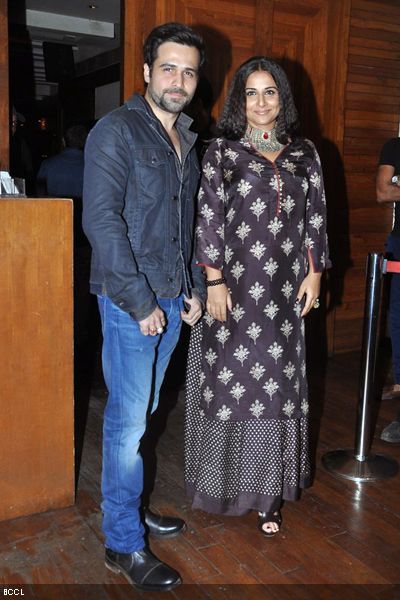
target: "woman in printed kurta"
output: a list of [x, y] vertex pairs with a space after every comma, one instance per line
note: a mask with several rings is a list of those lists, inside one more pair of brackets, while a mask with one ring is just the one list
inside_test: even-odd
[[185, 475], [187, 490], [195, 508], [217, 513], [240, 515], [252, 510], [259, 511], [259, 528], [266, 536], [274, 535], [281, 525], [281, 501], [298, 499], [300, 489], [310, 485], [307, 420], [309, 410], [307, 390], [304, 330], [304, 316], [313, 306], [317, 307], [321, 273], [327, 265], [326, 208], [320, 160], [312, 141], [295, 136], [297, 115], [285, 74], [277, 63], [256, 56], [240, 67], [234, 78], [220, 123], [223, 136], [211, 142], [203, 160], [203, 175], [199, 198], [197, 230], [197, 261], [204, 267], [208, 283], [207, 312], [192, 334], [188, 360], [185, 447]]

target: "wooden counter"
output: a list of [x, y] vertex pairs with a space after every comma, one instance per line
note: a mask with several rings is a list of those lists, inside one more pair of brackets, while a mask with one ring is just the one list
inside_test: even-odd
[[8, 199], [0, 198], [0, 411], [1, 436], [0, 445], [0, 520], [71, 505], [74, 501], [73, 376], [73, 216], [72, 201], [63, 199]]

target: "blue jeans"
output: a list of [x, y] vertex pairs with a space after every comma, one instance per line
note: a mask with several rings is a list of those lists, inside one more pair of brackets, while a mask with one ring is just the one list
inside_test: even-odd
[[156, 411], [160, 388], [172, 353], [178, 341], [181, 325], [182, 297], [172, 299], [158, 298], [158, 304], [165, 314], [167, 324], [162, 335], [144, 336], [140, 331], [138, 323], [104, 296], [98, 296], [103, 336], [103, 348], [102, 352], [103, 372], [109, 395], [104, 414], [103, 437], [102, 493], [103, 529], [106, 547], [121, 553], [130, 553], [144, 548], [144, 529], [139, 512], [143, 487], [143, 462], [139, 450], [139, 444], [145, 432], [149, 413]]
[[[391, 276], [390, 287], [389, 310], [389, 322], [392, 350], [392, 355], [395, 384], [400, 384], [400, 274], [394, 273]], [[386, 243], [386, 250], [390, 258], [396, 260], [400, 260], [400, 236], [390, 235], [389, 236]]]

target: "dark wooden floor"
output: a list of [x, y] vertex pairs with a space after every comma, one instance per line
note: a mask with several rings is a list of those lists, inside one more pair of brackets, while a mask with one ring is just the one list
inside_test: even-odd
[[[311, 377], [311, 393], [314, 409], [314, 439], [316, 443], [316, 474], [314, 486], [304, 492], [301, 501], [284, 506], [282, 532], [272, 539], [263, 538], [257, 531], [255, 513], [239, 518], [215, 516], [191, 509], [185, 498], [182, 478], [183, 391], [171, 388], [162, 396], [168, 415], [166, 426], [157, 444], [158, 467], [155, 489], [151, 497], [154, 511], [179, 515], [187, 521], [187, 532], [175, 540], [152, 541], [151, 546], [154, 552], [179, 570], [186, 585], [166, 595], [181, 598], [336, 598], [338, 594], [345, 598], [400, 598], [400, 546], [400, 477], [360, 484], [333, 476], [321, 466], [321, 456], [328, 450], [353, 447], [356, 415], [359, 362], [358, 354], [339, 356], [328, 361], [326, 370], [319, 370]], [[152, 594], [138, 594], [124, 580], [104, 568], [100, 513], [101, 425], [106, 396], [98, 372], [91, 389], [88, 415], [83, 440], [83, 450], [80, 458], [78, 430], [77, 440], [80, 469], [76, 505], [70, 508], [0, 523], [0, 586], [22, 589], [25, 597], [46, 598], [127, 598], [137, 594], [149, 598]], [[372, 450], [400, 459], [400, 445], [382, 443], [378, 437], [383, 427], [394, 418], [400, 402], [387, 401], [380, 404]], [[85, 414], [84, 387], [81, 381], [82, 395], [77, 398], [79, 419]], [[157, 425], [162, 429], [165, 415], [161, 414]], [[38, 584], [61, 584], [49, 586]]]

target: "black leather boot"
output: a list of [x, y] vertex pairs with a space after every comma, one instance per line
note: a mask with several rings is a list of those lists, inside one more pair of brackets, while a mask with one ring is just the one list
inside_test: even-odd
[[186, 529], [186, 523], [181, 519], [176, 517], [156, 515], [147, 508], [144, 511], [144, 521], [150, 535], [160, 538], [171, 538], [175, 537], [181, 533]]
[[105, 558], [105, 564], [107, 568], [116, 573], [122, 573], [131, 584], [136, 588], [143, 591], [167, 591], [179, 586], [182, 582], [179, 573], [165, 563], [159, 560], [147, 547], [142, 550], [127, 554], [114, 552], [110, 549], [106, 549]]

